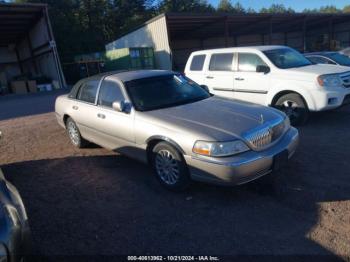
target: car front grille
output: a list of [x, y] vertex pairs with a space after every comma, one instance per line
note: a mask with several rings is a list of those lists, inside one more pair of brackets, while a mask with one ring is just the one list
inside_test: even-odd
[[261, 150], [267, 147], [277, 140], [282, 136], [285, 131], [286, 127], [284, 122], [285, 121], [281, 120], [280, 121], [273, 123], [266, 123], [262, 126], [257, 129], [246, 132], [243, 136], [253, 148], [257, 150]]
[[348, 73], [341, 74], [340, 76], [343, 82], [343, 86], [346, 88], [350, 88], [350, 72], [346, 72]]

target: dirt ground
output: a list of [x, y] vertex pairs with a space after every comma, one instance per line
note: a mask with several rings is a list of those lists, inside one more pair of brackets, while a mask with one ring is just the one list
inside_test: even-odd
[[[85, 256], [125, 254], [132, 255], [208, 255], [281, 256], [295, 261], [299, 254], [307, 262], [312, 258], [350, 261], [350, 107], [313, 115], [309, 123], [300, 129], [301, 141], [299, 149], [287, 168], [288, 191], [284, 198], [277, 197], [262, 188], [259, 182], [232, 188], [195, 184], [185, 193], [172, 193], [162, 189], [154, 177], [149, 167], [130, 159], [97, 147], [79, 150], [72, 147], [65, 132], [56, 122], [52, 107], [56, 93], [24, 98], [11, 97], [11, 102], [6, 102], [4, 97], [0, 99], [0, 129], [4, 134], [4, 139], [0, 143], [0, 164], [6, 176], [20, 191], [29, 215], [35, 253], [53, 258], [62, 255], [81, 255]], [[16, 108], [15, 114], [10, 108]], [[266, 256], [266, 261], [272, 260]]]

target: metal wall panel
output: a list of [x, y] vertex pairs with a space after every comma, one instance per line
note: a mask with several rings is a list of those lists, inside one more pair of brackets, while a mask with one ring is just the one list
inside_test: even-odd
[[106, 51], [122, 48], [130, 47], [128, 48], [137, 47], [153, 47], [155, 56], [156, 68], [161, 69], [170, 70], [172, 69], [171, 52], [168, 38], [168, 34], [167, 29], [166, 20], [165, 16], [151, 22], [136, 30], [130, 33], [111, 43], [106, 45]]

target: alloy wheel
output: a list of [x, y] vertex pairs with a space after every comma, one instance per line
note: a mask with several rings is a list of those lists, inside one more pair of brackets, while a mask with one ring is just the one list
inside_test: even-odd
[[76, 126], [73, 122], [69, 122], [68, 125], [68, 133], [71, 140], [74, 145], [78, 145], [79, 143], [79, 132]]
[[161, 150], [156, 154], [155, 161], [155, 165], [156, 171], [159, 176], [163, 182], [169, 185], [173, 185], [176, 184], [179, 178], [180, 174], [179, 166], [177, 161], [169, 150]]

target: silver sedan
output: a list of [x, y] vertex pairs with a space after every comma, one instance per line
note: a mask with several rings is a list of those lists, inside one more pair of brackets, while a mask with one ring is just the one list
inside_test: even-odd
[[185, 188], [194, 180], [218, 184], [231, 185], [243, 184], [268, 174], [283, 167], [296, 150], [298, 142], [298, 131], [291, 126], [286, 115], [274, 109], [244, 102], [229, 100], [211, 95], [204, 89], [183, 75], [170, 71], [143, 70], [108, 73], [82, 80], [75, 85], [70, 93], [57, 98], [55, 107], [57, 119], [60, 125], [65, 128], [73, 145], [80, 148], [86, 146], [89, 141], [108, 149], [113, 150], [152, 165], [156, 176], [163, 186], [172, 190], [180, 190]]

